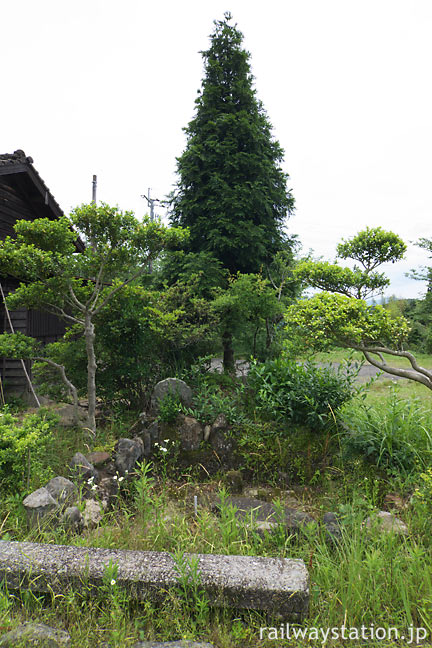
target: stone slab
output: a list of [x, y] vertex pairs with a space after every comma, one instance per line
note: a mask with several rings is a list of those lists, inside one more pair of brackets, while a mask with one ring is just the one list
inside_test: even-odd
[[[151, 599], [155, 601], [163, 600], [167, 590], [178, 585], [175, 562], [168, 552], [160, 552], [104, 549], [57, 545], [49, 545], [25, 542], [0, 541], [0, 582], [4, 580], [9, 590], [28, 589], [37, 592], [48, 592], [63, 593], [68, 588], [80, 589], [102, 585], [105, 569], [110, 563], [118, 565], [117, 584], [128, 592], [131, 598], [139, 600]], [[199, 559], [200, 583], [212, 606], [260, 610], [286, 621], [301, 621], [308, 614], [309, 598], [309, 582], [308, 573], [303, 561], [295, 559], [216, 555], [212, 554], [184, 554], [187, 560]]]
[[141, 641], [133, 645], [132, 648], [215, 648], [213, 644], [207, 643], [184, 640], [180, 640], [176, 641], [163, 642], [155, 641]]

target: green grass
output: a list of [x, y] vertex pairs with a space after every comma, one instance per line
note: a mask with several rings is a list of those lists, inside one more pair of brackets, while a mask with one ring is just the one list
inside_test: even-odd
[[[212, 609], [197, 585], [198, 572], [190, 583], [182, 562], [183, 553], [217, 553], [304, 559], [310, 574], [311, 608], [305, 627], [391, 627], [406, 631], [407, 626], [424, 627], [432, 638], [432, 535], [429, 530], [432, 511], [432, 475], [415, 472], [407, 478], [399, 474], [392, 476], [359, 459], [347, 460], [340, 451], [337, 435], [331, 438], [331, 451], [327, 448], [328, 437], [304, 433], [299, 429], [286, 430], [286, 448], [281, 438], [270, 435], [259, 437], [259, 421], [235, 425], [235, 433], [253, 436], [261, 471], [267, 460], [277, 475], [276, 459], [282, 464], [290, 460], [299, 469], [292, 487], [305, 510], [319, 521], [324, 511], [337, 511], [344, 521], [342, 540], [336, 544], [328, 542], [323, 528], [317, 525], [307, 528], [298, 536], [289, 536], [282, 527], [263, 537], [252, 528], [245, 528], [237, 523], [229, 506], [218, 517], [202, 504], [195, 518], [192, 503], [194, 494], [213, 494], [219, 490], [221, 480], [215, 479], [201, 483], [189, 480], [177, 480], [143, 469], [135, 481], [127, 482], [113, 509], [98, 528], [74, 536], [59, 527], [27, 533], [20, 494], [3, 501], [0, 507], [0, 538], [91, 547], [167, 551], [175, 555], [179, 566], [179, 586], [160, 604], [132, 602], [108, 578], [97, 594], [84, 587], [58, 594], [38, 596], [27, 592], [0, 592], [0, 625], [10, 629], [21, 622], [30, 620], [66, 630], [72, 635], [72, 647], [93, 648], [107, 641], [112, 648], [128, 647], [138, 640], [168, 641], [180, 638], [209, 641], [219, 648], [304, 648], [321, 643], [266, 639], [259, 643], [260, 627], [279, 627], [281, 622], [269, 619], [257, 612]], [[365, 529], [364, 522], [371, 512], [384, 507], [386, 494], [398, 494], [403, 502], [408, 502], [416, 486], [421, 490], [412, 503], [394, 512], [408, 525], [408, 536], [384, 535], [377, 528]], [[48, 460], [60, 470], [76, 450], [87, 452], [88, 440], [79, 431], [58, 429], [55, 435]], [[395, 387], [393, 381], [379, 379], [366, 389], [364, 403], [384, 415], [389, 409], [389, 399]], [[396, 402], [412, 404], [415, 411], [417, 397], [425, 409], [430, 411], [432, 392], [410, 381], [398, 380]], [[125, 435], [125, 425], [114, 420], [101, 432], [96, 443], [101, 447], [112, 447], [115, 437]], [[406, 441], [417, 434], [415, 414], [407, 418]], [[394, 641], [367, 641], [370, 648], [395, 646]], [[318, 359], [322, 361], [341, 361], [340, 351]], [[289, 495], [277, 488], [280, 501]], [[380, 422], [374, 420], [376, 434], [381, 432]], [[330, 645], [340, 648], [344, 642], [331, 641]], [[351, 406], [354, 417], [358, 403]]]
[[[312, 356], [312, 359], [318, 362], [341, 362], [350, 358], [357, 362], [361, 362], [364, 358], [363, 354], [359, 352], [341, 348], [336, 348], [332, 350], [333, 351], [317, 353]], [[388, 355], [384, 357], [389, 364], [399, 368], [411, 368], [409, 361], [405, 358]], [[432, 369], [432, 355], [422, 353], [412, 352], [421, 366]]]
[[[232, 510], [226, 508], [218, 518], [201, 506], [197, 519], [181, 499], [174, 506], [156, 483], [146, 480], [144, 486], [148, 499], [139, 494], [140, 508], [132, 509], [126, 500], [98, 530], [68, 539], [54, 531], [35, 539], [51, 542], [68, 542], [79, 545], [169, 551], [181, 559], [183, 552], [214, 553], [300, 558], [308, 565], [311, 579], [311, 610], [306, 625], [310, 627], [371, 626], [394, 626], [402, 630], [411, 624], [427, 628], [432, 633], [432, 550], [430, 534], [424, 524], [424, 509], [416, 506], [402, 514], [411, 532], [407, 538], [380, 534], [376, 529], [366, 530], [362, 524], [373, 506], [366, 489], [359, 488], [345, 505], [340, 495], [333, 503], [345, 517], [346, 525], [341, 542], [335, 546], [326, 542], [324, 532], [317, 527], [307, 528], [299, 538], [287, 535], [282, 528], [263, 538], [250, 529], [246, 530], [235, 522]], [[73, 636], [73, 646], [94, 647], [103, 639], [113, 646], [127, 646], [139, 639], [173, 640], [180, 637], [212, 641], [219, 648], [251, 648], [257, 645], [260, 626], [281, 625], [265, 618], [263, 614], [232, 610], [211, 610], [197, 588], [189, 595], [186, 587], [170, 593], [166, 602], [158, 606], [151, 603], [137, 604], [130, 601], [116, 588], [106, 586], [96, 595], [85, 589], [48, 596], [37, 596], [23, 592], [19, 595], [0, 597], [0, 625], [14, 626], [19, 621], [32, 619], [65, 629]], [[281, 648], [303, 644], [280, 640], [277, 645]], [[260, 645], [270, 648], [276, 644], [268, 639]], [[381, 642], [375, 645], [388, 646], [393, 643]]]
[[[396, 383], [397, 384], [399, 396], [401, 400], [405, 400], [420, 399], [425, 406], [432, 408], [432, 391], [423, 385], [414, 381], [405, 379], [394, 379], [387, 377], [381, 377], [372, 381], [365, 391], [367, 403], [376, 405], [385, 400]], [[355, 362], [360, 362], [364, 359], [362, 354], [358, 352], [354, 352], [344, 349], [335, 349], [330, 352], [315, 354], [312, 359], [317, 362], [342, 362], [351, 358]], [[403, 358], [387, 356], [388, 363], [400, 368], [410, 368], [409, 362]], [[432, 355], [414, 353], [421, 366], [432, 369]]]

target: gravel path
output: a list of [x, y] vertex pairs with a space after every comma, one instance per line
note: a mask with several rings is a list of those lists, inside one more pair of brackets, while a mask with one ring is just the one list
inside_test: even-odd
[[[359, 381], [364, 382], [380, 373], [380, 370], [372, 365], [368, 364], [364, 364], [361, 368], [358, 377]], [[236, 360], [236, 376], [243, 376], [247, 375], [249, 367], [249, 362], [244, 360]], [[214, 358], [211, 362], [211, 370], [214, 371], [222, 372], [222, 358]], [[401, 379], [400, 377], [384, 372], [377, 379], [388, 379], [397, 380]], [[330, 363], [316, 363], [322, 367], [332, 367], [336, 369], [341, 364], [337, 362], [332, 362]]]

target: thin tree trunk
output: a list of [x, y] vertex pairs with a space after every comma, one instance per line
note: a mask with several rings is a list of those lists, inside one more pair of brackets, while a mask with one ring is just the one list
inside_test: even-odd
[[60, 373], [63, 381], [72, 396], [73, 400], [74, 408], [74, 423], [77, 427], [79, 425], [78, 406], [78, 394], [76, 388], [71, 381], [67, 378], [64, 366], [57, 363], [48, 358], [35, 356], [34, 360], [47, 363], [48, 365], [52, 366], [57, 369]]
[[269, 320], [269, 318], [266, 318], [265, 322], [266, 328], [266, 349], [267, 351], [270, 347], [272, 343], [272, 337], [271, 328]]
[[88, 406], [88, 426], [91, 431], [95, 433], [96, 427], [95, 415], [96, 403], [96, 371], [97, 367], [94, 347], [95, 335], [93, 322], [91, 320], [91, 314], [87, 311], [85, 314], [85, 331], [84, 329], [87, 357], [87, 370], [88, 375], [87, 384]]
[[223, 350], [223, 368], [225, 373], [229, 373], [234, 374], [235, 372], [234, 353], [232, 345], [232, 335], [230, 331], [225, 331], [222, 336]]
[[253, 340], [253, 356], [255, 359], [256, 355], [256, 342], [257, 334], [259, 330], [259, 326], [257, 326], [257, 328], [255, 330]]

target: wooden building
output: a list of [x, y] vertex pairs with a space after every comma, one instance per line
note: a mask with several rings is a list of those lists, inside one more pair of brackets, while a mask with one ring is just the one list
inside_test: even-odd
[[[18, 219], [33, 220], [37, 218], [57, 219], [64, 214], [47, 187], [33, 166], [33, 160], [20, 149], [11, 154], [0, 154], [0, 239], [2, 240], [8, 236], [14, 236], [13, 226]], [[35, 337], [44, 344], [55, 341], [65, 333], [64, 323], [53, 315], [33, 310], [21, 309], [9, 312], [14, 330]], [[0, 373], [5, 391], [25, 394], [27, 387], [25, 376], [20, 361], [3, 358], [0, 362]], [[13, 276], [0, 277], [3, 290], [6, 296], [19, 285], [19, 280]], [[10, 328], [1, 296], [0, 297], [0, 332], [10, 332]], [[82, 249], [82, 244], [78, 240], [76, 249]]]

